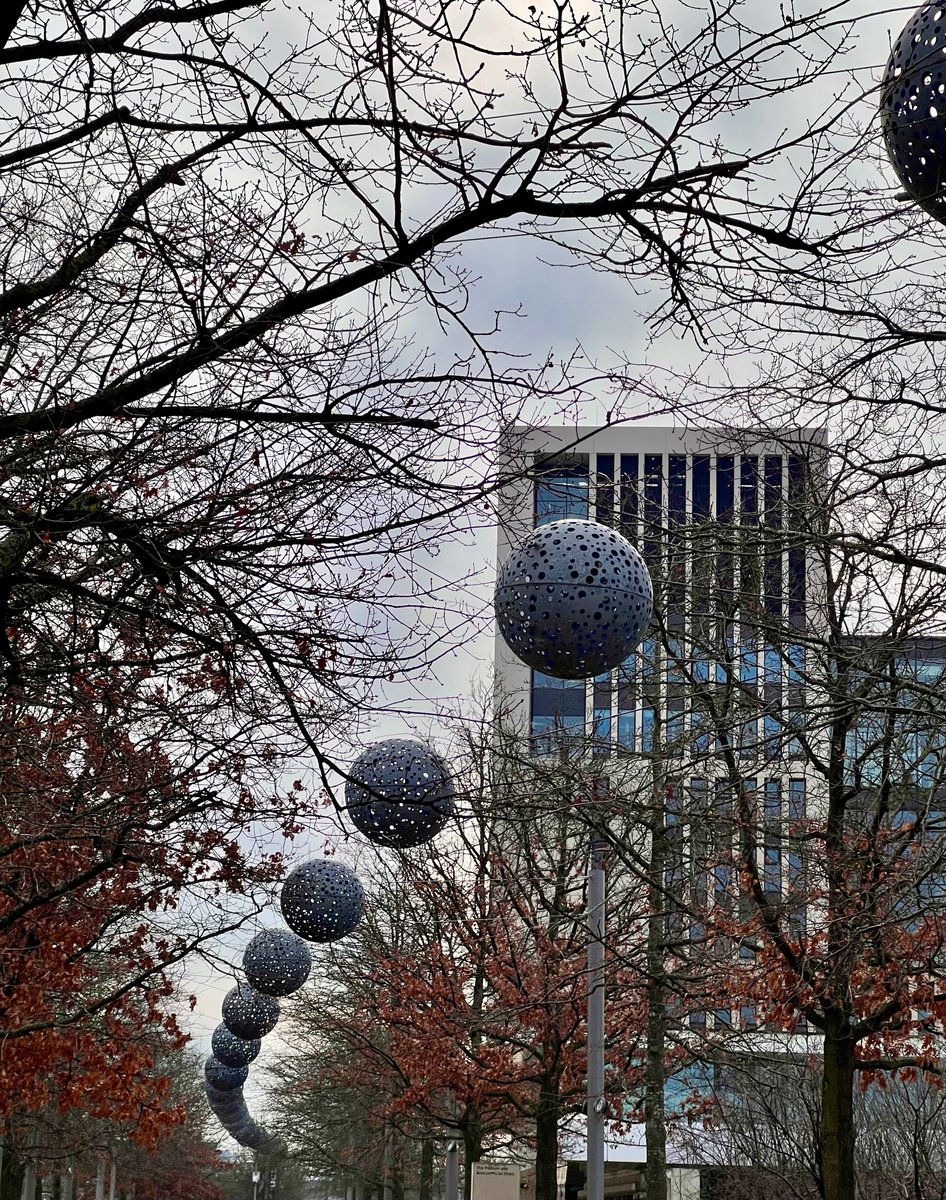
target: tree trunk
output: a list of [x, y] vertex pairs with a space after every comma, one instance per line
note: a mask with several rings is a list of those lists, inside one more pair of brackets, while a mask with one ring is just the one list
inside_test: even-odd
[[822, 1126], [820, 1151], [823, 1200], [855, 1200], [855, 1170], [854, 1163], [855, 1135], [853, 1109], [854, 1069], [854, 1044], [850, 1034], [850, 1028], [843, 1014], [836, 1014], [825, 1028], [822, 1094]]
[[535, 1200], [557, 1200], [558, 1132], [560, 1108], [558, 1079], [543, 1079], [536, 1111], [535, 1130], [536, 1142], [535, 1165]]
[[[4, 1142], [2, 1158], [0, 1162], [0, 1200], [18, 1200], [22, 1190], [22, 1180], [23, 1168], [14, 1156], [11, 1149]], [[6, 1135], [4, 1130], [3, 1136], [5, 1140]]]
[[464, 1200], [471, 1200], [472, 1194], [472, 1165], [482, 1157], [482, 1141], [481, 1124], [478, 1113], [475, 1116], [465, 1121], [462, 1129], [464, 1153], [463, 1172], [463, 1192]]
[[421, 1149], [419, 1184], [419, 1193], [418, 1200], [433, 1200], [434, 1149], [433, 1138], [426, 1137], [422, 1140]]

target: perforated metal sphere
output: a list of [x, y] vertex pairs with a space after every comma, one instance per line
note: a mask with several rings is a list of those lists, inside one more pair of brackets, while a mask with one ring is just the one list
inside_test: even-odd
[[946, 224], [946, 10], [942, 5], [930, 4], [917, 8], [893, 46], [882, 81], [880, 105], [882, 131], [889, 158], [906, 191], [932, 216]]
[[260, 1053], [261, 1043], [259, 1038], [248, 1040], [237, 1037], [222, 1023], [215, 1028], [212, 1037], [211, 1046], [213, 1053], [220, 1062], [227, 1066], [234, 1067], [248, 1066]]
[[204, 1087], [209, 1106], [219, 1121], [224, 1125], [233, 1124], [245, 1119], [250, 1119], [241, 1087], [228, 1091], [220, 1090], [205, 1080]]
[[364, 909], [364, 892], [355, 874], [345, 865], [334, 860], [316, 859], [302, 864], [293, 870], [283, 884], [280, 903], [283, 916], [289, 928], [306, 940], [316, 942], [330, 942], [344, 937], [356, 927]]
[[244, 953], [243, 965], [247, 980], [257, 991], [274, 996], [287, 996], [298, 990], [306, 982], [311, 970], [311, 954], [302, 939], [288, 930], [270, 930], [261, 931], [251, 940]]
[[248, 1077], [248, 1066], [239, 1067], [226, 1065], [213, 1055], [205, 1060], [204, 1071], [206, 1081], [219, 1091], [229, 1091], [241, 1087]]
[[439, 833], [455, 810], [453, 785], [446, 762], [429, 747], [413, 739], [387, 739], [367, 748], [352, 765], [345, 791], [347, 809], [355, 826], [373, 843], [392, 847], [407, 848], [423, 844]]
[[589, 520], [560, 520], [538, 528], [503, 564], [496, 586], [495, 609], [501, 635], [516, 655], [526, 664], [552, 677], [582, 679], [608, 671], [623, 662], [643, 637], [652, 615], [653, 591], [646, 564], [628, 540], [615, 531]]
[[277, 1022], [279, 1014], [279, 1002], [274, 998], [257, 991], [246, 983], [239, 983], [228, 991], [223, 1001], [222, 1008], [223, 1022], [230, 1031], [239, 1038], [250, 1040], [264, 1036], [272, 1030]]
[[243, 1145], [261, 1154], [271, 1158], [281, 1156], [287, 1152], [287, 1144], [282, 1138], [271, 1133], [266, 1127], [254, 1123], [253, 1128], [237, 1140]]

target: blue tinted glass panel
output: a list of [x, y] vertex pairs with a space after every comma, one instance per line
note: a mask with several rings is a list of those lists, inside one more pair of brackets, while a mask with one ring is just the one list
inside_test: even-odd
[[695, 522], [710, 517], [710, 459], [708, 455], [694, 455], [692, 462], [692, 514]]
[[686, 517], [686, 456], [670, 455], [668, 459], [668, 515], [670, 524], [684, 524]]
[[644, 456], [644, 527], [645, 533], [644, 556], [652, 560], [659, 557], [662, 545], [663, 489], [663, 455], [648, 454]]
[[653, 750], [653, 737], [655, 717], [655, 711], [653, 707], [646, 706], [641, 709], [641, 751], [645, 753]]
[[764, 522], [767, 527], [778, 528], [782, 526], [782, 473], [783, 461], [781, 456], [766, 456], [764, 460]]
[[758, 513], [758, 459], [754, 456], [743, 456], [740, 465], [740, 504], [743, 524], [756, 524]]
[[587, 518], [589, 514], [589, 488], [588, 469], [586, 465], [575, 464], [550, 469], [537, 479], [535, 485], [535, 524], [539, 526], [567, 517]]
[[623, 533], [633, 541], [637, 539], [637, 526], [639, 515], [639, 455], [620, 455], [620, 496], [621, 528]]
[[717, 458], [716, 469], [716, 510], [717, 520], [724, 522], [731, 521], [734, 507], [734, 491], [735, 469], [733, 456], [722, 456]]
[[551, 735], [580, 736], [584, 730], [585, 692], [585, 683], [581, 680], [576, 681], [562, 680], [533, 670], [531, 692], [531, 731], [534, 738], [543, 735], [554, 740]]
[[614, 484], [615, 474], [615, 456], [611, 454], [598, 454], [596, 466], [597, 475], [595, 505], [597, 522], [610, 526], [614, 523], [615, 492]]

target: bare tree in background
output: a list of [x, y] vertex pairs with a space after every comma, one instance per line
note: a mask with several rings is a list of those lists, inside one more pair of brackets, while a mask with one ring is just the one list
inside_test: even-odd
[[[390, 678], [417, 677], [432, 661], [427, 625], [437, 615], [464, 621], [455, 578], [440, 579], [428, 557], [479, 517], [492, 481], [484, 448], [523, 404], [573, 395], [573, 379], [543, 355], [509, 363], [466, 316], [473, 282], [462, 252], [472, 238], [529, 236], [648, 289], [650, 310], [724, 349], [734, 329], [756, 322], [795, 272], [869, 271], [887, 209], [856, 212], [822, 194], [834, 162], [863, 144], [846, 126], [847, 96], [809, 121], [803, 103], [841, 59], [857, 6], [839, 3], [799, 18], [780, 9], [745, 21], [738, 6], [683, 8], [673, 25], [658, 0], [626, 0], [585, 10], [476, 1], [443, 7], [348, 3], [307, 13], [257, 0], [145, 3], [42, 0], [9, 6], [0, 22], [0, 455], [0, 660], [4, 778], [17, 797], [0, 837], [2, 984], [17, 991], [0, 1006], [3, 1036], [43, 1034], [52, 1060], [70, 1066], [67, 1032], [139, 991], [159, 1014], [165, 969], [208, 932], [178, 929], [180, 893], [196, 888], [225, 910], [232, 895], [278, 874], [278, 858], [249, 867], [241, 831], [266, 817], [275, 836], [291, 835], [312, 818], [313, 796], [284, 772], [305, 753], [325, 777], [341, 738]], [[38, 943], [57, 952], [57, 986], [35, 993], [46, 973]], [[737, 132], [748, 109], [767, 136]], [[130, 903], [121, 899], [126, 871], [135, 877]], [[86, 962], [83, 989], [67, 985]]]
[[[867, 1186], [856, 1156], [859, 1089], [919, 1077], [935, 1081], [941, 1072], [944, 842], [943, 776], [946, 741], [943, 547], [946, 541], [936, 468], [908, 479], [901, 468], [919, 432], [903, 423], [897, 439], [888, 420], [855, 414], [834, 440], [772, 427], [719, 443], [751, 485], [731, 511], [667, 532], [668, 561], [686, 563], [693, 585], [668, 593], [657, 673], [662, 697], [686, 699], [667, 745], [667, 774], [677, 781], [686, 847], [664, 885], [678, 892], [683, 935], [665, 948], [678, 978], [689, 978], [675, 1036], [718, 1067], [736, 1063], [749, 1070], [762, 1054], [813, 1057], [818, 1066], [811, 1172], [825, 1200], [851, 1200]], [[772, 1136], [770, 1164], [789, 1175], [788, 1147], [753, 1117], [756, 1137]]]

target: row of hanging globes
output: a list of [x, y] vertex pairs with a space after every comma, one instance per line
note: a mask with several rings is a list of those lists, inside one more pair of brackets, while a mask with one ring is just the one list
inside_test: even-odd
[[[570, 679], [593, 677], [622, 663], [638, 644], [651, 619], [653, 595], [648, 569], [634, 547], [620, 534], [591, 520], [561, 520], [541, 527], [503, 564], [496, 586], [495, 610], [502, 637], [522, 661], [545, 674]], [[222, 1022], [212, 1034], [212, 1054], [205, 1063], [205, 1089], [212, 1112], [237, 1142], [265, 1153], [282, 1152], [284, 1144], [251, 1117], [241, 1091], [263, 1039], [278, 1023], [281, 1000], [303, 987], [312, 968], [308, 943], [331, 943], [350, 934], [361, 919], [365, 897], [361, 884], [347, 865], [331, 859], [316, 859], [297, 866], [284, 881], [279, 904], [288, 929], [266, 929], [252, 938], [243, 955], [244, 980], [236, 984], [222, 1000]], [[404, 850], [424, 844], [440, 833], [456, 810], [454, 788], [446, 761], [431, 748], [415, 740], [394, 738], [369, 746], [351, 766], [345, 790], [346, 810], [353, 824], [371, 843]]]
[[[280, 1000], [298, 991], [309, 977], [312, 961], [307, 942], [326, 944], [344, 938], [355, 929], [364, 911], [365, 893], [355, 873], [343, 863], [324, 858], [301, 863], [285, 878], [280, 895], [280, 908], [288, 929], [266, 929], [252, 937], [243, 954], [244, 977], [223, 997], [222, 1021], [212, 1033], [211, 1054], [205, 1062], [205, 1091], [210, 1108], [222, 1126], [240, 1144], [264, 1154], [284, 1153], [285, 1143], [252, 1118], [242, 1094], [250, 1066], [261, 1050], [261, 1039], [274, 1029], [280, 1016]], [[425, 843], [441, 831], [455, 811], [453, 784], [445, 761], [429, 747], [413, 739], [389, 739], [367, 748], [352, 765], [346, 788], [346, 808], [355, 826], [371, 841], [385, 847], [409, 848]]]
[[[549, 675], [572, 679], [597, 675], [623, 662], [638, 643], [650, 620], [653, 595], [647, 568], [631, 544], [618, 533], [590, 521], [566, 520], [541, 527], [504, 564], [497, 584], [495, 605], [500, 631], [512, 650], [528, 665]], [[263, 1152], [279, 1152], [284, 1144], [251, 1117], [241, 1091], [264, 1038], [278, 1023], [279, 1000], [302, 988], [311, 970], [311, 955], [305, 942], [331, 943], [353, 932], [364, 910], [364, 892], [355, 874], [341, 862], [322, 858], [298, 865], [284, 882], [279, 902], [288, 930], [262, 930], [247, 946], [243, 959], [245, 979], [227, 993], [204, 1072], [209, 1106], [237, 1142]], [[404, 849], [422, 845], [438, 834], [455, 812], [454, 787], [445, 761], [429, 747], [410, 739], [389, 739], [367, 748], [352, 766], [346, 786], [346, 809], [355, 827], [376, 845]]]
[[[527, 665], [547, 676], [575, 680], [607, 673], [625, 661], [640, 642], [652, 617], [653, 591], [647, 568], [637, 551], [621, 534], [591, 520], [563, 519], [539, 527], [502, 565], [493, 602], [500, 633], [511, 650]], [[205, 1070], [207, 1099], [219, 1120], [239, 1143], [268, 1153], [282, 1148], [281, 1141], [252, 1119], [241, 1091], [264, 1036], [277, 1025], [280, 1000], [303, 987], [312, 966], [307, 942], [324, 943], [342, 939], [356, 927], [364, 908], [364, 892], [354, 873], [342, 863], [322, 858], [298, 865], [284, 881], [280, 902], [288, 930], [263, 930], [248, 943], [243, 960], [245, 978], [226, 995]], [[909, 196], [937, 220], [946, 223], [946, 7], [926, 4], [917, 9], [894, 44], [882, 82], [880, 106], [883, 135], [891, 162]], [[445, 761], [426, 745], [409, 739], [388, 739], [366, 749], [353, 764], [346, 786], [346, 809], [355, 827], [375, 845], [404, 849], [419, 846], [436, 836], [455, 812], [454, 790]]]

